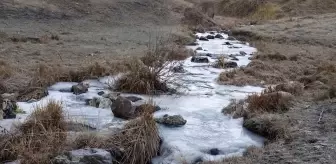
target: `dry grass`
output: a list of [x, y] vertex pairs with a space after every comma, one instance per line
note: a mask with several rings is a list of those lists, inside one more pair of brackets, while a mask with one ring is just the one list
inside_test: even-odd
[[280, 8], [277, 4], [273, 3], [264, 3], [266, 4], [259, 5], [256, 10], [256, 11], [252, 13], [251, 18], [251, 19], [256, 20], [269, 20], [274, 19], [278, 17], [278, 13], [280, 12]]
[[250, 112], [255, 113], [259, 113], [272, 112], [279, 113], [287, 111], [291, 107], [292, 103], [290, 102], [293, 100], [293, 96], [288, 93], [284, 92], [274, 92], [264, 91], [263, 93], [259, 94], [253, 94], [249, 96], [248, 95], [247, 101], [248, 105], [247, 107]]
[[244, 120], [243, 126], [249, 130], [255, 133], [265, 137], [270, 140], [275, 140], [279, 139], [288, 138], [289, 136], [289, 131], [288, 131], [290, 128], [289, 121], [285, 116], [277, 114], [273, 114], [265, 113], [267, 114], [258, 115], [254, 117], [250, 118]]
[[191, 27], [195, 27], [198, 26], [206, 28], [216, 27], [217, 25], [213, 20], [206, 15], [204, 14], [199, 10], [195, 8], [191, 7], [187, 8], [186, 8], [184, 12], [183, 22]]
[[248, 113], [247, 108], [247, 103], [246, 105], [245, 100], [238, 100], [240, 101], [235, 100], [231, 100], [230, 104], [227, 107], [223, 108], [222, 112], [227, 115], [230, 114], [234, 119], [242, 117], [246, 118]]
[[278, 61], [287, 60], [287, 57], [286, 56], [281, 54], [278, 52], [277, 53], [271, 54], [259, 54], [255, 56], [255, 59], [264, 60], [262, 61], [267, 60], [273, 60]]
[[27, 164], [46, 163], [50, 163], [51, 158], [56, 155], [62, 151], [65, 143], [66, 135], [65, 131], [66, 125], [63, 117], [63, 113], [62, 109], [61, 104], [51, 101], [45, 106], [38, 106], [35, 110], [27, 120], [26, 122], [17, 126], [16, 130], [10, 133], [3, 136], [0, 145], [1, 149], [0, 154], [0, 161], [3, 161], [20, 159], [22, 163]]

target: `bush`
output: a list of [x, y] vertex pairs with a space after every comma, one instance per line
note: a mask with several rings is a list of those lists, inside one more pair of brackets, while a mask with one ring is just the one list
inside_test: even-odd
[[243, 126], [249, 130], [255, 133], [265, 137], [270, 140], [274, 140], [282, 138], [286, 138], [288, 137], [289, 121], [284, 116], [277, 114], [261, 114], [263, 115], [258, 115], [254, 117], [250, 118], [244, 120]]
[[44, 163], [50, 163], [51, 158], [59, 153], [63, 150], [66, 138], [66, 124], [63, 117], [63, 113], [61, 104], [51, 101], [45, 106], [41, 106], [36, 108], [27, 121], [17, 126], [16, 130], [9, 134], [5, 134], [0, 141], [0, 161], [4, 161], [20, 159], [21, 163], [29, 164]]

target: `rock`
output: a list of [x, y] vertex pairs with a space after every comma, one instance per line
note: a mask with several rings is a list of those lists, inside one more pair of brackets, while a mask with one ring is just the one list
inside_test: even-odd
[[142, 100], [142, 98], [134, 96], [129, 96], [125, 97], [125, 98], [133, 102], [138, 102], [136, 101]]
[[240, 60], [236, 57], [234, 56], [233, 56], [232, 55], [231, 60], [238, 61]]
[[98, 107], [101, 108], [110, 108], [112, 104], [112, 101], [108, 98], [101, 98], [99, 99], [99, 103]]
[[226, 42], [222, 45], [233, 45], [229, 42]]
[[210, 34], [212, 34], [212, 35], [216, 33], [211, 31]]
[[206, 38], [209, 39], [215, 39], [215, 36], [211, 35], [207, 35]]
[[101, 96], [105, 94], [105, 92], [103, 91], [101, 91], [97, 93], [100, 97]]
[[28, 103], [33, 103], [38, 101], [35, 99], [31, 99], [26, 102]]
[[177, 66], [173, 68], [173, 72], [178, 73], [184, 73], [185, 71], [182, 65], [178, 65], [180, 66]]
[[247, 53], [243, 51], [240, 51], [239, 54], [243, 56], [247, 55]]
[[110, 152], [107, 151], [102, 149], [92, 148], [85, 148], [87, 149], [82, 149], [74, 150], [67, 152], [63, 155], [58, 156], [54, 158], [52, 163], [55, 164], [113, 164], [113, 161], [115, 161]]
[[232, 61], [229, 61], [224, 63], [224, 68], [237, 68], [238, 66], [238, 64], [237, 63]]
[[220, 149], [214, 148], [212, 149], [210, 149], [209, 153], [212, 155], [218, 155], [220, 151], [218, 150]]
[[130, 100], [121, 96], [117, 96], [119, 97], [112, 103], [111, 109], [115, 117], [117, 117], [125, 119], [130, 119], [135, 117], [134, 114], [135, 107], [134, 109]]
[[204, 41], [210, 41], [208, 39], [203, 36], [202, 36], [198, 39]]
[[201, 56], [194, 56], [191, 58], [191, 62], [200, 63], [209, 63], [209, 59], [207, 57]]
[[229, 40], [236, 40], [233, 36], [229, 36], [228, 39]]
[[206, 56], [210, 57], [214, 56], [210, 53], [207, 53]]
[[3, 99], [1, 103], [2, 107], [1, 105], [0, 116], [0, 120], [3, 119], [12, 119], [16, 118], [16, 111], [18, 107], [16, 103], [16, 101], [11, 100], [7, 99]]
[[185, 125], [187, 121], [180, 115], [176, 115], [170, 116], [166, 114], [166, 115], [163, 116], [163, 117], [155, 119], [157, 123], [162, 124], [168, 126], [175, 127], [179, 127]]
[[89, 84], [84, 83], [80, 83], [80, 84], [72, 86], [71, 91], [72, 92], [77, 95], [84, 93], [86, 93], [88, 91], [89, 85]]
[[203, 50], [202, 47], [198, 47], [198, 48], [195, 49], [197, 50]]
[[2, 101], [3, 99], [7, 99], [12, 101], [16, 101], [18, 96], [16, 93], [3, 93], [2, 95], [1, 93], [1, 97]]
[[195, 159], [193, 163], [192, 161], [192, 164], [201, 164], [203, 161], [202, 157], [199, 157]]
[[218, 38], [223, 39], [224, 38], [221, 34], [217, 34], [216, 36], [215, 34], [215, 38]]

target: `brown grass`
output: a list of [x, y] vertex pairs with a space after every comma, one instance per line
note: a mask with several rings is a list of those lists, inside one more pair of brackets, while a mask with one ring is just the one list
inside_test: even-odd
[[248, 96], [247, 100], [248, 104], [248, 110], [253, 113], [275, 112], [284, 112], [288, 110], [292, 106], [291, 102], [293, 98], [291, 95], [287, 95], [286, 92], [273, 92], [269, 93], [268, 91], [264, 91], [263, 93], [259, 94], [253, 94], [249, 96]]
[[223, 108], [222, 112], [227, 115], [230, 114], [234, 119], [242, 117], [246, 118], [248, 113], [247, 108], [247, 103], [246, 105], [245, 100], [238, 100], [240, 101], [235, 100], [231, 100], [230, 104], [227, 107]]
[[41, 106], [37, 107], [28, 119], [24, 123], [17, 126], [16, 130], [8, 134], [2, 136], [3, 140], [1, 140], [0, 145], [1, 148], [0, 153], [0, 161], [3, 161], [20, 159], [21, 163], [27, 164], [46, 163], [50, 163], [51, 158], [56, 155], [62, 151], [65, 143], [66, 135], [65, 131], [66, 125], [63, 117], [63, 113], [62, 109], [61, 104], [51, 101], [45, 106]]
[[271, 114], [265, 113], [267, 114], [258, 115], [254, 117], [245, 119], [244, 120], [243, 126], [249, 130], [255, 133], [265, 137], [270, 140], [275, 140], [289, 137], [289, 133], [288, 131], [290, 128], [289, 121], [285, 116], [277, 114]]

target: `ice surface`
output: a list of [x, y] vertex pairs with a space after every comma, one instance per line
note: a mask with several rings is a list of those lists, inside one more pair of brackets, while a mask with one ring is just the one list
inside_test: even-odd
[[[181, 114], [187, 121], [186, 126], [175, 128], [166, 127], [162, 125], [158, 125], [163, 142], [161, 149], [161, 155], [153, 159], [153, 164], [175, 164], [184, 162], [193, 163], [196, 159], [209, 160], [219, 160], [225, 157], [241, 154], [247, 147], [252, 145], [261, 146], [263, 142], [262, 138], [254, 135], [247, 131], [242, 126], [242, 119], [233, 119], [228, 116], [224, 116], [221, 112], [222, 108], [228, 105], [231, 99], [244, 99], [249, 93], [261, 92], [262, 88], [249, 86], [242, 87], [223, 85], [218, 85], [216, 81], [220, 73], [228, 70], [213, 68], [212, 65], [216, 60], [217, 56], [237, 55], [238, 61], [236, 61], [239, 66], [244, 66], [251, 62], [247, 59], [257, 50], [245, 44], [235, 41], [230, 41], [226, 39], [211, 39], [208, 41], [198, 41], [198, 46], [187, 46], [194, 50], [198, 47], [202, 47], [208, 51], [197, 51], [198, 55], [209, 53], [213, 55], [210, 59], [211, 63], [191, 63], [191, 57], [182, 62], [183, 66], [186, 71], [185, 73], [177, 73], [174, 78], [174, 83], [169, 85], [174, 85], [178, 84], [182, 86], [178, 88], [179, 95], [167, 95], [155, 96], [153, 99], [156, 104], [160, 106], [163, 110], [156, 112], [153, 117], [159, 117], [165, 114]], [[114, 117], [110, 109], [105, 109], [97, 108], [85, 105], [85, 100], [95, 97], [99, 97], [97, 93], [100, 91], [108, 92], [107, 88], [114, 85], [115, 79], [122, 75], [113, 77], [103, 77], [97, 80], [86, 80], [90, 87], [88, 92], [80, 95], [75, 95], [70, 92], [71, 86], [78, 83], [61, 82], [49, 87], [49, 95], [39, 101], [33, 103], [19, 102], [18, 104], [20, 108], [27, 112], [27, 114], [19, 115], [17, 119], [0, 121], [0, 125], [9, 129], [13, 122], [19, 122], [24, 120], [33, 110], [35, 106], [45, 104], [51, 99], [62, 102], [67, 119], [84, 123], [102, 130], [107, 130], [110, 128], [120, 128], [127, 122]], [[215, 156], [209, 154], [211, 148], [216, 148], [220, 150], [220, 154]], [[226, 42], [230, 42], [236, 47], [242, 48], [231, 48], [227, 45], [222, 45]], [[240, 51], [245, 51], [248, 55], [244, 56], [240, 55]], [[145, 95], [135, 95], [146, 99], [149, 97]], [[195, 34], [201, 36], [205, 36], [211, 33]], [[229, 37], [225, 34], [221, 34], [226, 38]]]

